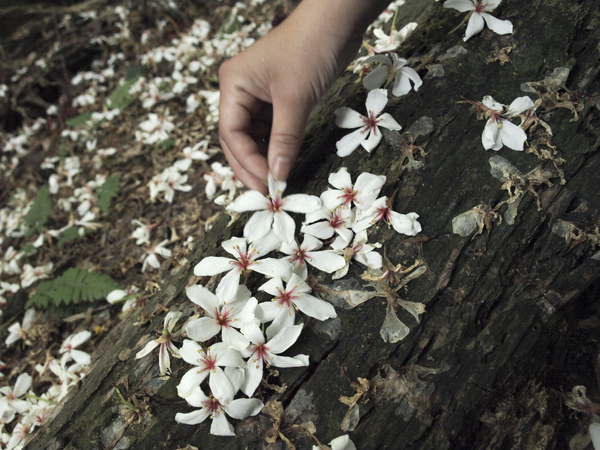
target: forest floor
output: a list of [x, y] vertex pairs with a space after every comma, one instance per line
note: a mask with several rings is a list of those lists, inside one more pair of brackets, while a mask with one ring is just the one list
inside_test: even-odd
[[[3, 22], [16, 17], [24, 23], [2, 36], [0, 69], [0, 384], [31, 405], [15, 408], [0, 400], [0, 448], [27, 423], [22, 412], [36, 411], [28, 432], [43, 423], [45, 415], [86, 372], [89, 356], [100, 341], [132, 308], [141, 307], [170, 271], [184, 264], [189, 250], [223, 208], [212, 201], [223, 193], [233, 194], [241, 185], [234, 179], [218, 146], [218, 68], [221, 61], [238, 53], [284, 19], [294, 7], [294, 1], [280, 0], [273, 2], [165, 2], [145, 2], [129, 7], [106, 1], [88, 1], [71, 7], [17, 6], [2, 13]], [[64, 278], [68, 271], [78, 279]]]

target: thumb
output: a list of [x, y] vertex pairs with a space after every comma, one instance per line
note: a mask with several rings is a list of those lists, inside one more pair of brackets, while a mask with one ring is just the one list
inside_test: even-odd
[[299, 104], [295, 102], [279, 103], [273, 103], [273, 120], [269, 143], [268, 156], [268, 163], [270, 171], [276, 179], [283, 181], [287, 179], [288, 175], [296, 160], [303, 138], [308, 117], [312, 108], [310, 104]]

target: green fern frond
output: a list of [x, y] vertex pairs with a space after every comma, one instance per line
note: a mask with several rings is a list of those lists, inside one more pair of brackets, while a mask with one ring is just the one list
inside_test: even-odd
[[108, 177], [102, 185], [97, 188], [96, 193], [97, 199], [97, 204], [101, 211], [106, 215], [108, 215], [110, 209], [111, 203], [113, 198], [117, 197], [121, 186], [119, 173]]
[[52, 211], [52, 203], [49, 195], [47, 186], [43, 186], [38, 192], [33, 202], [24, 218], [24, 221], [28, 228], [27, 234], [28, 236], [36, 232], [40, 232], [44, 230], [44, 227]]
[[82, 302], [92, 302], [106, 297], [112, 291], [119, 288], [118, 284], [107, 275], [100, 273], [78, 268], [69, 269], [56, 279], [40, 283], [35, 292], [28, 300], [26, 307], [36, 306], [40, 308], [59, 307], [63, 304], [65, 305], [78, 304]]

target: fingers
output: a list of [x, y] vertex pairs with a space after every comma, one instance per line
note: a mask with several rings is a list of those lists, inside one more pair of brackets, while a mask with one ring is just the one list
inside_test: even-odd
[[273, 109], [273, 124], [270, 136], [268, 154], [269, 169], [276, 179], [281, 180], [286, 180], [298, 154], [304, 135], [306, 125], [312, 106], [304, 101], [289, 101], [284, 101], [274, 102]]
[[240, 181], [250, 188], [263, 191], [267, 183], [268, 168], [266, 159], [260, 152], [258, 144], [250, 135], [251, 128], [258, 136], [267, 134], [267, 124], [257, 125], [252, 119], [263, 107], [264, 103], [244, 90], [236, 86], [224, 76], [221, 82], [220, 114], [219, 133], [222, 146], [229, 163]]
[[256, 190], [261, 192], [266, 195], [267, 192], [267, 187], [261, 180], [257, 178], [245, 169], [238, 161], [233, 155], [226, 143], [223, 139], [220, 139], [221, 145], [229, 164], [234, 172], [236, 176], [244, 185], [250, 189]]

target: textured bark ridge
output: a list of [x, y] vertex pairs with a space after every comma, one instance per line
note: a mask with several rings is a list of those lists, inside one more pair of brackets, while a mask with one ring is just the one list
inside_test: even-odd
[[[585, 384], [592, 398], [598, 391], [593, 367], [597, 353], [600, 264], [596, 257], [600, 216], [600, 173], [598, 92], [600, 17], [595, 0], [504, 1], [495, 14], [514, 23], [515, 34], [501, 37], [486, 31], [463, 44], [461, 30], [448, 34], [463, 17], [437, 3], [408, 0], [400, 10], [400, 25], [416, 19], [420, 25], [399, 54], [419, 58], [424, 84], [419, 91], [389, 102], [387, 109], [404, 128], [401, 136], [389, 135], [370, 156], [361, 150], [342, 160], [335, 155], [335, 143], [344, 133], [335, 127], [333, 110], [343, 105], [362, 110], [366, 93], [351, 74], [344, 75], [320, 104], [310, 122], [303, 155], [289, 183], [288, 192], [321, 193], [326, 187], [328, 174], [345, 165], [354, 177], [363, 170], [388, 176], [382, 194], [392, 198], [394, 211], [419, 213], [423, 232], [410, 240], [383, 226], [372, 234], [385, 251], [403, 287], [389, 298], [373, 296], [374, 282], [361, 279], [362, 269], [353, 266], [348, 276], [335, 282], [324, 276], [313, 279], [319, 295], [335, 303], [339, 317], [326, 323], [307, 321], [301, 339], [290, 352], [310, 354], [309, 368], [283, 369], [267, 378], [274, 388], [260, 387], [267, 406], [259, 416], [236, 422], [236, 438], [209, 436], [209, 424], [190, 426], [176, 424], [175, 412], [192, 410], [176, 394], [175, 385], [188, 368], [179, 359], [173, 363], [174, 377], [165, 382], [158, 377], [157, 358], [133, 359], [153, 331], [161, 328], [165, 309], [183, 311], [184, 319], [194, 313], [183, 289], [196, 281], [191, 269], [204, 256], [220, 254], [220, 241], [241, 232], [242, 222], [228, 229], [224, 215], [189, 256], [189, 265], [170, 276], [145, 310], [131, 315], [105, 339], [94, 356], [95, 364], [79, 389], [57, 413], [50, 424], [39, 431], [27, 448], [61, 449], [120, 448], [286, 448], [286, 441], [304, 449], [313, 445], [312, 432], [323, 444], [348, 431], [358, 448], [564, 448], [583, 424], [565, 408], [562, 395], [577, 384]], [[542, 81], [560, 67], [571, 69], [563, 88], [552, 87], [552, 80], [534, 86], [545, 98], [537, 113], [551, 128], [556, 154], [552, 159], [542, 124], [530, 133], [529, 142], [545, 160], [530, 152], [484, 151], [480, 140], [484, 124], [463, 100], [480, 101], [486, 94], [505, 104], [524, 94], [537, 101], [537, 93], [521, 91], [522, 83]], [[402, 306], [395, 309], [399, 319], [411, 329], [409, 334], [397, 343], [384, 342], [379, 333], [387, 311], [399, 302], [398, 298], [426, 305], [419, 324]], [[474, 208], [483, 230], [476, 237], [462, 237], [452, 232], [453, 218]], [[524, 175], [509, 186], [490, 174], [489, 158], [501, 155]], [[513, 226], [507, 223], [505, 204], [495, 216], [493, 207], [521, 196]], [[136, 405], [137, 411], [125, 408], [115, 389]]]

